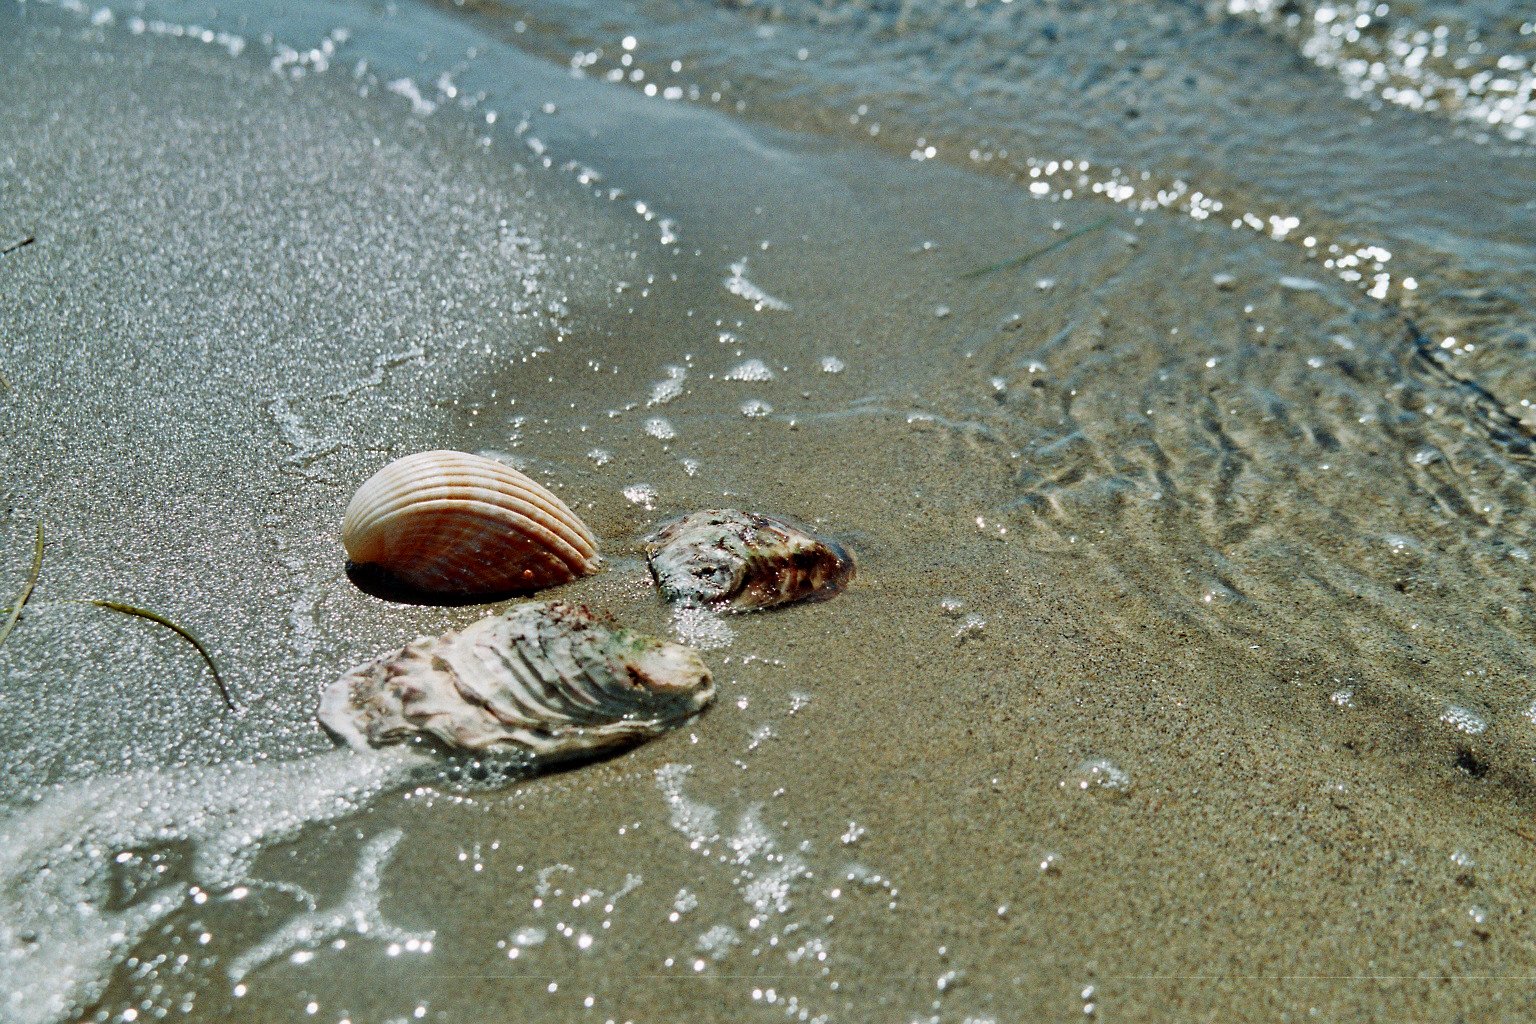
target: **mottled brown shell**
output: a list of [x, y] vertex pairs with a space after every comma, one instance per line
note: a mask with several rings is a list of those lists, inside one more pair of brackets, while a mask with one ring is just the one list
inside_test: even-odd
[[646, 552], [651, 571], [664, 597], [669, 601], [744, 610], [765, 608], [811, 598], [826, 598], [842, 590], [855, 575], [855, 563], [849, 552], [838, 543], [784, 517], [728, 509], [699, 511], [667, 522], [646, 540]]
[[595, 538], [589, 529], [556, 495], [518, 471], [491, 459], [463, 452], [436, 450], [406, 456], [387, 465], [361, 486], [348, 506], [341, 534], [349, 560], [356, 566], [381, 574], [389, 583], [428, 595], [475, 596], [524, 592], [564, 583], [595, 571], [598, 561]]
[[714, 688], [708, 668], [694, 649], [624, 629], [584, 607], [565, 602], [524, 603], [433, 639], [424, 637], [349, 671], [324, 691], [317, 716], [328, 731], [358, 750], [425, 737], [453, 750], [486, 751], [526, 758], [531, 765], [589, 756], [657, 736], [699, 713], [713, 698]]

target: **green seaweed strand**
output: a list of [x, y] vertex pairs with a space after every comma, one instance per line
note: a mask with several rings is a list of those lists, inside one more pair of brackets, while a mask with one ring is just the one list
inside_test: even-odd
[[3, 628], [0, 628], [0, 644], [4, 643], [16, 625], [22, 610], [33, 592], [40, 574], [44, 549], [44, 529], [40, 520], [36, 526], [36, 532], [33, 563], [29, 578], [9, 610], [10, 614]]
[[1003, 270], [1020, 268], [1040, 257], [1054, 251], [1087, 234], [1097, 230], [1111, 223], [1112, 217], [1105, 217], [1093, 223], [1070, 233], [1037, 250], [993, 264], [972, 270], [960, 275], [960, 280], [969, 280]]
[[161, 625], [175, 632], [193, 645], [210, 668], [221, 696], [228, 709], [233, 712], [238, 710], [232, 699], [213, 658], [200, 641], [188, 630], [154, 611], [121, 602], [103, 599], [87, 599], [86, 603], [118, 612], [143, 618]]

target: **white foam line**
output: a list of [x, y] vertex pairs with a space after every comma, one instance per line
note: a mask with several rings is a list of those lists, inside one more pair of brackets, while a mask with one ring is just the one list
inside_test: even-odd
[[755, 309], [760, 311], [765, 309], [780, 311], [790, 310], [789, 304], [765, 291], [746, 277], [747, 261], [744, 259], [730, 265], [730, 276], [725, 279], [724, 284], [728, 291], [752, 303]]
[[[12, 1024], [53, 1024], [77, 1014], [104, 991], [115, 966], [147, 931], [181, 907], [199, 890], [220, 891], [248, 881], [251, 864], [264, 847], [291, 837], [308, 824], [331, 820], [356, 811], [378, 792], [404, 780], [422, 755], [399, 748], [360, 755], [341, 750], [290, 762], [150, 770], [60, 785], [42, 794], [32, 806], [0, 822], [0, 1018]], [[156, 888], [125, 907], [111, 907], [111, 877], [118, 855], [182, 842], [191, 846], [192, 887], [181, 881]]]
[[253, 970], [279, 957], [300, 950], [314, 949], [337, 936], [347, 932], [429, 953], [435, 932], [413, 932], [394, 925], [384, 919], [380, 907], [380, 887], [383, 871], [403, 834], [399, 829], [392, 829], [370, 840], [362, 850], [347, 893], [335, 906], [325, 910], [313, 910], [298, 916], [232, 961], [227, 970], [230, 981], [238, 983]]

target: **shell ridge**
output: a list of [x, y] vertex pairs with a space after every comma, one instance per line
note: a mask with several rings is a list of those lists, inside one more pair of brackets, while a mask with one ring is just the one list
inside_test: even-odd
[[383, 531], [411, 518], [451, 512], [464, 519], [469, 526], [505, 526], [526, 537], [548, 543], [559, 553], [563, 561], [574, 564], [581, 561], [581, 551], [520, 511], [497, 503], [473, 499], [435, 498], [422, 500], [380, 519], [374, 526], [375, 531]]
[[321, 693], [319, 719], [333, 734], [354, 747], [386, 744], [421, 735], [451, 749], [514, 752], [528, 756], [530, 765], [633, 743], [661, 733], [701, 711], [714, 696], [713, 679], [697, 653], [683, 646], [636, 635], [599, 620], [583, 607], [558, 602], [523, 604], [434, 639], [422, 639], [349, 670]]
[[525, 490], [515, 494], [497, 491], [493, 488], [454, 484], [440, 484], [432, 487], [406, 491], [388, 503], [380, 502], [370, 509], [368, 517], [357, 522], [358, 529], [376, 530], [388, 525], [393, 519], [416, 508], [449, 507], [472, 502], [496, 507], [521, 516], [532, 522], [536, 511], [544, 511], [549, 522], [539, 524], [574, 550], [588, 555], [595, 554], [595, 540], [528, 498]]
[[610, 673], [607, 654], [599, 644], [593, 642], [589, 632], [582, 632], [546, 638], [545, 653], [566, 685], [557, 690], [558, 698], [572, 715], [598, 717], [605, 706], [606, 688], [599, 677]]
[[343, 542], [352, 563], [377, 567], [406, 586], [430, 593], [475, 595], [524, 591], [569, 581], [595, 571], [599, 564], [595, 535], [564, 502], [542, 485], [509, 467], [479, 456], [440, 450], [409, 455], [388, 464], [362, 484], [352, 498], [343, 517]]
[[541, 651], [529, 636], [527, 628], [516, 628], [522, 623], [508, 623], [507, 641], [498, 652], [510, 676], [509, 687], [518, 704], [525, 711], [529, 724], [535, 724], [555, 718], [560, 725], [570, 725], [576, 720], [551, 697], [558, 692], [559, 676], [547, 670]]
[[532, 726], [551, 713], [551, 709], [531, 701], [524, 683], [526, 669], [521, 660], [492, 639], [475, 645], [474, 651], [476, 664], [485, 686], [475, 688], [484, 698], [483, 702], [488, 712], [504, 724], [518, 726]]

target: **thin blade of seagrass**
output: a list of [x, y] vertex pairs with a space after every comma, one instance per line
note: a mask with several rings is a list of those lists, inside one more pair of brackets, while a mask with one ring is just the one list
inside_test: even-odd
[[9, 616], [3, 628], [0, 628], [0, 644], [4, 643], [14, 628], [25, 605], [33, 592], [40, 574], [44, 548], [44, 530], [40, 520], [36, 526], [36, 532], [33, 564], [27, 581], [17, 597], [12, 603]]
[[210, 668], [222, 699], [230, 711], [238, 711], [211, 655], [197, 638], [188, 630], [162, 615], [151, 610], [120, 602], [104, 599], [88, 599], [86, 603], [122, 613], [143, 618], [168, 628], [192, 644]]
[[1027, 253], [969, 271], [959, 275], [959, 280], [969, 280], [1004, 270], [1021, 268], [1037, 259], [1054, 251], [1087, 234], [1100, 229], [1109, 224], [1113, 218], [1106, 217], [1068, 234], [1040, 248]]

